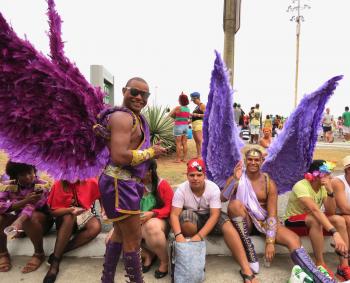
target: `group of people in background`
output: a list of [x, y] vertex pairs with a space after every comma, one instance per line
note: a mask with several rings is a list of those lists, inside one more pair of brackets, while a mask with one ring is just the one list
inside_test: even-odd
[[322, 132], [321, 137], [324, 142], [330, 143], [334, 142], [335, 138], [336, 137], [342, 141], [345, 142], [350, 142], [350, 115], [349, 108], [350, 107], [346, 106], [342, 115], [335, 119], [331, 113], [330, 112], [330, 108], [326, 108], [322, 121]]
[[191, 114], [189, 107], [189, 100], [187, 95], [182, 92], [179, 97], [178, 102], [180, 104], [170, 111], [169, 116], [175, 120], [173, 133], [174, 133], [176, 145], [176, 163], [185, 162], [185, 164], [188, 160], [188, 152], [187, 141], [188, 137], [189, 129], [191, 129], [194, 140], [196, 144], [196, 157], [199, 158], [201, 157], [203, 135], [202, 131], [203, 127], [203, 121], [205, 109], [205, 104], [201, 102], [200, 97], [200, 93], [196, 92], [191, 93], [190, 96], [191, 100], [196, 106], [193, 112]]

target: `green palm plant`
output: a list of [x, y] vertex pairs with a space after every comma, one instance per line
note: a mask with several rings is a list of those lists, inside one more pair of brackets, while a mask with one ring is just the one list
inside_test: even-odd
[[151, 143], [154, 144], [161, 141], [162, 146], [170, 148], [170, 150], [175, 150], [175, 139], [173, 134], [174, 120], [168, 116], [168, 109], [169, 108], [155, 105], [146, 107], [142, 112], [149, 124], [150, 129], [150, 133]]

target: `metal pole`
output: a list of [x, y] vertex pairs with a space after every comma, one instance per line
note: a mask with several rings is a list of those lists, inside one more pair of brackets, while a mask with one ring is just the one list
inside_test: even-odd
[[230, 73], [230, 82], [233, 87], [234, 75], [234, 47], [236, 27], [236, 9], [235, 0], [225, 0], [224, 3], [224, 51], [223, 58], [226, 65]]
[[298, 86], [299, 68], [299, 57], [300, 39], [300, 31], [301, 27], [300, 14], [300, 0], [298, 0], [298, 14], [297, 18], [296, 37], [296, 65], [295, 82], [295, 86], [294, 103], [294, 107], [296, 108], [298, 101]]

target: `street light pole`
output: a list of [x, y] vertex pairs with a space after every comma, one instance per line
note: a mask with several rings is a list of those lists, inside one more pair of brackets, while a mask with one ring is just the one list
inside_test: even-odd
[[293, 4], [288, 7], [287, 12], [291, 12], [296, 14], [291, 17], [290, 21], [295, 21], [296, 23], [296, 67], [295, 74], [294, 95], [294, 107], [296, 107], [298, 102], [298, 92], [299, 72], [299, 68], [300, 46], [300, 42], [301, 26], [301, 22], [304, 21], [304, 17], [301, 14], [301, 10], [310, 9], [311, 7], [312, 6], [306, 4], [302, 5], [301, 4], [301, 0], [292, 0]]
[[295, 79], [295, 83], [294, 102], [294, 108], [296, 108], [298, 99], [298, 88], [299, 70], [299, 57], [300, 39], [300, 30], [301, 26], [300, 19], [300, 0], [298, 0], [298, 14], [296, 22], [297, 23], [296, 30], [296, 64]]
[[225, 0], [224, 3], [223, 27], [224, 31], [224, 51], [223, 58], [226, 65], [230, 73], [230, 83], [233, 87], [234, 73], [234, 52], [235, 38], [235, 34], [238, 30], [240, 26], [240, 6], [241, 0]]

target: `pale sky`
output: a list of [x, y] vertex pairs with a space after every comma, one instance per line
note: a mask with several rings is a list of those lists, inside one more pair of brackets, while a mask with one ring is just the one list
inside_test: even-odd
[[[214, 58], [214, 48], [222, 53], [224, 36], [222, 26], [223, 0], [102, 0], [56, 0], [57, 8], [64, 22], [62, 27], [66, 54], [89, 80], [89, 65], [94, 64], [104, 65], [115, 77], [115, 99], [117, 103], [121, 102], [120, 90], [131, 76], [140, 76], [148, 81], [152, 95], [149, 102], [156, 100], [157, 104], [175, 106], [179, 95], [183, 91], [188, 94], [198, 90], [202, 95], [202, 100], [206, 103]], [[292, 0], [242, 0], [241, 27], [236, 36], [234, 89], [238, 90], [234, 98], [246, 110], [256, 103], [260, 103], [263, 113], [288, 114], [293, 109], [294, 99], [295, 56], [295, 24], [289, 21], [291, 14], [286, 13], [287, 7], [291, 4]], [[300, 70], [299, 97], [314, 90], [332, 76], [342, 74], [346, 77], [341, 82], [329, 104], [332, 113], [337, 116], [343, 112], [345, 106], [350, 104], [350, 42], [348, 31], [350, 20], [348, 13], [350, 6], [350, 0], [315, 0], [306, 2], [313, 7], [304, 13], [306, 21], [302, 23], [300, 49]], [[21, 38], [25, 35], [36, 48], [45, 54], [49, 52], [47, 33], [48, 29], [46, 13], [47, 5], [45, 0], [0, 0], [0, 10]]]

